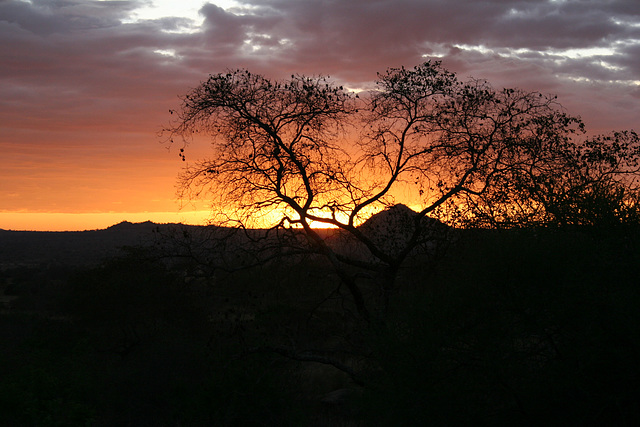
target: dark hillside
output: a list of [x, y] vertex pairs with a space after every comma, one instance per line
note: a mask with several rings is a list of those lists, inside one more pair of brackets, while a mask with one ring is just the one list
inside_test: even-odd
[[[455, 241], [435, 261], [422, 251], [405, 264], [387, 314], [368, 324], [359, 321], [336, 275], [317, 257], [290, 257], [232, 271], [212, 271], [150, 255], [177, 247], [186, 241], [203, 253], [222, 249], [200, 244], [207, 235], [225, 235], [223, 229], [161, 226], [123, 223], [105, 230], [84, 233], [18, 234], [34, 246], [48, 239], [50, 252], [84, 248], [109, 242], [100, 248], [170, 237], [167, 243], [132, 251], [91, 266], [3, 270], [0, 280], [16, 291], [0, 312], [0, 425], [49, 425], [318, 426], [474, 425], [481, 426], [543, 425], [639, 425], [640, 371], [637, 361], [640, 354], [640, 240], [636, 229], [546, 229], [458, 231]], [[228, 247], [243, 248], [245, 242], [235, 234]]]
[[0, 268], [6, 268], [14, 266], [32, 266], [52, 264], [77, 265], [95, 264], [106, 257], [118, 255], [123, 246], [149, 245], [154, 239], [154, 230], [175, 227], [175, 225], [159, 225], [151, 222], [137, 223], [123, 222], [103, 230], [96, 230], [76, 232], [54, 232], [14, 231], [0, 230]]

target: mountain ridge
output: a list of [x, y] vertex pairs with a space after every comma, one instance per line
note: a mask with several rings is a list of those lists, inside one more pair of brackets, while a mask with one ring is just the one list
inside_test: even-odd
[[[125, 247], [144, 246], [149, 247], [156, 243], [162, 234], [171, 235], [177, 231], [181, 235], [203, 231], [203, 236], [211, 235], [209, 230], [224, 230], [224, 227], [175, 223], [157, 223], [150, 221], [137, 222], [123, 221], [103, 229], [76, 231], [37, 231], [0, 229], [0, 269], [15, 266], [26, 265], [30, 266], [46, 264], [87, 265], [99, 263], [106, 258], [122, 254]], [[375, 214], [358, 227], [376, 240], [398, 240], [397, 244], [407, 239], [412, 231], [413, 219], [418, 213], [403, 204], [397, 204]], [[434, 224], [443, 224], [434, 219], [424, 218], [430, 224], [428, 228], [432, 228]]]
[[40, 231], [6, 230], [0, 229], [0, 267], [4, 266], [54, 264], [80, 265], [97, 263], [107, 257], [121, 254], [123, 247], [151, 243], [154, 237], [153, 232], [180, 227], [204, 227], [179, 224], [157, 224], [150, 221], [135, 223], [124, 221], [104, 229], [77, 231]]

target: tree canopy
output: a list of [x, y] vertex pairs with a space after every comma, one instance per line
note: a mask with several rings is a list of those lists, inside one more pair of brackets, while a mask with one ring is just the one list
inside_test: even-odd
[[[181, 197], [208, 197], [214, 209], [214, 219], [242, 227], [256, 226], [255, 218], [269, 213], [277, 215], [271, 230], [302, 229], [309, 249], [326, 257], [349, 289], [362, 316], [369, 316], [357, 279], [359, 270], [384, 271], [384, 293], [389, 294], [401, 263], [417, 247], [432, 237], [428, 216], [457, 226], [506, 227], [533, 225], [590, 225], [606, 220], [615, 223], [638, 220], [637, 206], [640, 140], [632, 130], [587, 138], [581, 118], [568, 114], [554, 96], [517, 89], [495, 89], [486, 81], [474, 79], [462, 81], [438, 62], [427, 62], [410, 69], [393, 67], [378, 75], [375, 90], [355, 93], [325, 77], [294, 76], [278, 82], [242, 69], [212, 75], [182, 98], [182, 105], [175, 112], [176, 121], [167, 129], [172, 142], [182, 138], [181, 158], [194, 133], [212, 136], [213, 157], [189, 164], [180, 178]], [[401, 247], [394, 245], [392, 250], [358, 226], [369, 216], [400, 201], [409, 205], [416, 211], [408, 225]], [[316, 226], [336, 227], [366, 248], [365, 252], [340, 250]]]

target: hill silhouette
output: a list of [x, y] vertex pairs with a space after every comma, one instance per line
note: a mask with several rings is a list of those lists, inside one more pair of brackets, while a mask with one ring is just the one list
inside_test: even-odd
[[[395, 254], [403, 250], [412, 237], [417, 225], [415, 221], [418, 213], [407, 206], [403, 204], [397, 204], [373, 215], [359, 227], [362, 232], [379, 247], [390, 254]], [[424, 242], [438, 240], [442, 239], [450, 227], [436, 219], [428, 217], [423, 217], [420, 222], [422, 228], [421, 233], [418, 239]]]
[[157, 224], [149, 221], [138, 223], [124, 222], [99, 230], [63, 232], [21, 231], [0, 230], [0, 268], [5, 268], [13, 266], [35, 266], [45, 264], [83, 265], [94, 264], [107, 257], [118, 255], [125, 246], [150, 245], [154, 239], [154, 231], [169, 229], [177, 226], [197, 228], [199, 226], [186, 226], [175, 224]]
[[[386, 229], [392, 232], [401, 232], [414, 227], [413, 221], [418, 213], [404, 204], [395, 204], [373, 215], [364, 222], [360, 227], [363, 230], [375, 231], [374, 230]], [[422, 219], [424, 228], [447, 227], [444, 223], [429, 217], [425, 217]]]
[[[95, 264], [107, 258], [122, 254], [124, 247], [154, 245], [161, 236], [189, 234], [203, 240], [213, 236], [220, 227], [178, 224], [174, 223], [160, 224], [149, 221], [137, 223], [123, 221], [106, 228], [97, 230], [56, 232], [38, 231], [16, 231], [0, 229], [0, 268], [8, 268], [18, 266], [33, 266], [55, 264], [74, 266]], [[406, 241], [413, 230], [413, 221], [417, 213], [403, 204], [397, 204], [375, 214], [358, 227], [373, 239], [384, 241], [397, 246]], [[427, 230], [443, 229], [448, 226], [432, 218], [424, 218]], [[326, 230], [329, 234], [334, 235], [334, 241], [341, 234], [339, 230]], [[237, 238], [243, 239], [239, 234]]]

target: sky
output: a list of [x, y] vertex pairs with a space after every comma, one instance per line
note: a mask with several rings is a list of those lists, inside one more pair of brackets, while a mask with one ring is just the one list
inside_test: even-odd
[[[488, 80], [495, 88], [514, 87], [554, 94], [569, 113], [583, 117], [589, 133], [628, 129], [640, 130], [640, 0], [214, 0], [207, 2], [197, 0], [0, 0], [0, 229], [31, 230], [77, 230], [103, 228], [121, 221], [205, 222], [207, 203], [176, 200], [176, 179], [183, 166], [176, 149], [167, 147], [157, 133], [170, 122], [169, 110], [179, 107], [179, 98], [212, 74], [241, 67], [277, 80], [293, 74], [326, 75], [349, 88], [370, 88], [378, 73], [397, 66], [411, 67], [436, 58], [463, 80], [473, 77]], [[207, 144], [192, 147], [188, 161], [207, 156]]]

